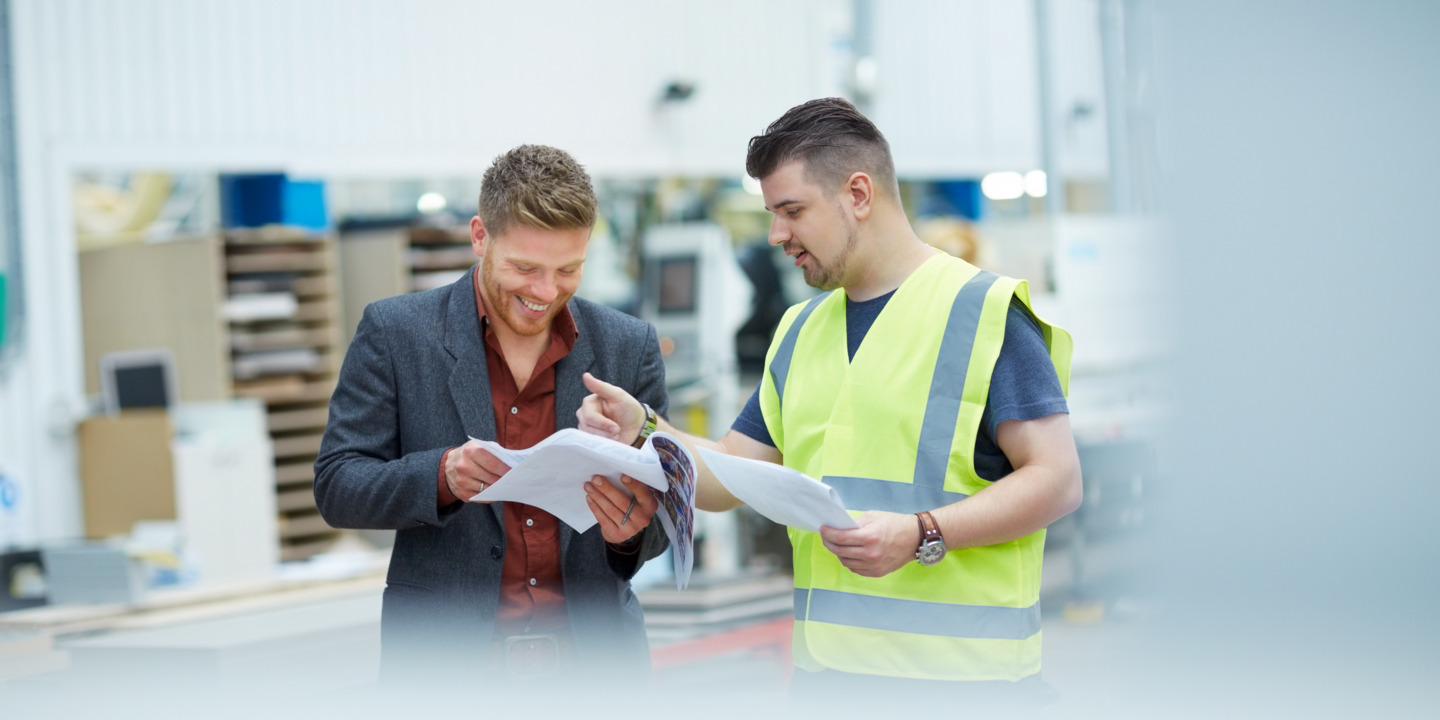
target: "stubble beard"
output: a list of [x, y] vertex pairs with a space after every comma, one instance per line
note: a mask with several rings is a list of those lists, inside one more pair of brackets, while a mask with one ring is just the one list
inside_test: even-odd
[[858, 230], [854, 227], [848, 227], [846, 241], [839, 254], [829, 265], [822, 265], [816, 257], [812, 254], [814, 261], [814, 268], [813, 273], [810, 267], [803, 267], [806, 284], [824, 291], [831, 291], [843, 286], [845, 274], [850, 264], [858, 243]]
[[487, 253], [482, 262], [481, 285], [489, 305], [490, 312], [497, 316], [502, 323], [517, 335], [529, 337], [539, 335], [548, 331], [553, 320], [559, 309], [569, 299], [557, 297], [552, 303], [545, 318], [537, 320], [518, 316], [514, 307], [508, 300], [509, 294], [503, 290], [493, 274], [492, 254]]

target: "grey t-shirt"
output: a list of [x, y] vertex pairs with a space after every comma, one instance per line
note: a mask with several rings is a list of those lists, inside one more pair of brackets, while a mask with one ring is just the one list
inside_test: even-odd
[[[993, 371], [987, 404], [983, 413], [974, 451], [976, 472], [982, 479], [997, 481], [1014, 470], [996, 442], [996, 428], [1005, 421], [1036, 419], [1058, 413], [1068, 413], [1068, 406], [1038, 324], [1018, 300], [1012, 299], [1007, 317], [1005, 335], [1000, 353]], [[847, 343], [849, 355], [852, 359], [870, 327], [893, 294], [893, 292], [864, 302], [846, 301]], [[758, 387], [731, 428], [762, 443], [774, 446], [759, 405]]]

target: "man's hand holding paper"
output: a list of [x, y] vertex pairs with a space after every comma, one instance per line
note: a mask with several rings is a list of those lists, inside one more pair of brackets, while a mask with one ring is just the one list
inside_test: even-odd
[[602, 536], [609, 543], [620, 544], [630, 540], [647, 526], [660, 505], [657, 494], [645, 485], [627, 475], [621, 475], [621, 486], [617, 486], [602, 475], [595, 475], [585, 487], [587, 504], [601, 527]]
[[445, 480], [448, 488], [456, 498], [467, 499], [473, 502], [489, 502], [489, 498], [479, 499], [478, 495], [510, 470], [510, 466], [498, 458], [484, 446], [482, 442], [472, 438], [467, 443], [446, 454]]

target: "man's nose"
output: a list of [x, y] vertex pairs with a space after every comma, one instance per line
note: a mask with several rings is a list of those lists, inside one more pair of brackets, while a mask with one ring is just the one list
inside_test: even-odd
[[778, 216], [772, 220], [768, 238], [768, 243], [773, 246], [781, 244], [791, 237], [788, 229]]
[[552, 302], [558, 295], [558, 285], [555, 278], [551, 275], [545, 274], [532, 286], [531, 291], [536, 295], [535, 299], [541, 302], [542, 304]]

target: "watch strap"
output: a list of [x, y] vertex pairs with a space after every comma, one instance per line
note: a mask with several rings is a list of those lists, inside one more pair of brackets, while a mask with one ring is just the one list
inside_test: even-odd
[[917, 547], [917, 551], [926, 544], [932, 541], [937, 540], [943, 542], [943, 537], [941, 533], [937, 522], [929, 511], [923, 511], [916, 514], [920, 529], [920, 539]]
[[632, 444], [633, 447], [638, 448], [642, 447], [651, 434], [655, 433], [658, 423], [657, 413], [647, 404], [641, 403], [644, 410], [645, 418], [635, 440]]

